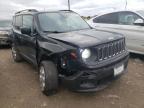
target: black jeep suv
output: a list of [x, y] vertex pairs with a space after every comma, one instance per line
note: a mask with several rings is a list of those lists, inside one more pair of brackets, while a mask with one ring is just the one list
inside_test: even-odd
[[43, 12], [39, 12], [33, 9], [25, 10], [16, 13], [13, 19], [13, 26], [12, 30], [13, 34], [12, 54], [15, 61], [18, 62], [25, 59], [35, 65], [39, 70], [39, 77], [41, 89], [44, 94], [49, 95], [55, 91], [56, 91], [60, 82], [68, 88], [74, 91], [85, 92], [96, 91], [104, 88], [113, 80], [117, 78], [127, 71], [127, 66], [128, 62], [129, 54], [125, 46], [125, 39], [122, 35], [117, 33], [104, 31], [100, 31], [93, 29], [76, 13], [72, 11], [63, 10], [59, 11]]

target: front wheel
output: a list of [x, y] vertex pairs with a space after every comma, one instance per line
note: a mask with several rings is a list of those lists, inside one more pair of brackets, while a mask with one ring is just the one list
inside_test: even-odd
[[50, 61], [42, 61], [39, 68], [39, 77], [41, 90], [44, 94], [49, 96], [50, 95], [54, 94], [57, 90], [58, 86], [58, 72], [56, 67], [54, 63]]

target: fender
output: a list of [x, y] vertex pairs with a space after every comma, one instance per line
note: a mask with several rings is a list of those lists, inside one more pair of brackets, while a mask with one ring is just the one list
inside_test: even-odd
[[[67, 50], [77, 49], [71, 46], [67, 47], [69, 46], [65, 45], [64, 43], [52, 41], [48, 41], [44, 42], [42, 41], [38, 41], [37, 44], [38, 44], [37, 55], [37, 60], [38, 64], [39, 64], [41, 60], [45, 59], [55, 61], [57, 56], [58, 58], [59, 56], [64, 54], [64, 52], [69, 51]], [[66, 47], [64, 46], [68, 46]]]

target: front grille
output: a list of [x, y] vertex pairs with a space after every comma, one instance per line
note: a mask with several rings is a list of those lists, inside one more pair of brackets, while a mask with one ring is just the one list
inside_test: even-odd
[[98, 56], [97, 61], [100, 61], [105, 60], [112, 57], [116, 56], [116, 55], [120, 54], [125, 51], [125, 39], [121, 39], [119, 40], [105, 44], [100, 45], [96, 47], [97, 52]]

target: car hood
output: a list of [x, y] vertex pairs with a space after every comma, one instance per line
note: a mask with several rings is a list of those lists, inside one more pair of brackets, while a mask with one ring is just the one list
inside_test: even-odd
[[92, 46], [103, 43], [119, 39], [123, 37], [122, 35], [117, 33], [104, 31], [100, 30], [93, 29], [89, 29], [87, 30], [82, 30], [70, 32], [64, 33], [52, 34], [48, 34], [48, 38], [49, 37], [62, 42], [65, 43], [67, 43], [75, 45], [81, 47], [85, 47]]

